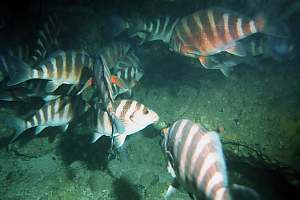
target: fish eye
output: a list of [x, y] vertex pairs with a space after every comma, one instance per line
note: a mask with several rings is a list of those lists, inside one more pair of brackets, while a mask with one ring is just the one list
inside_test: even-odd
[[147, 109], [143, 109], [143, 113], [146, 114], [150, 113], [149, 112], [149, 110]]

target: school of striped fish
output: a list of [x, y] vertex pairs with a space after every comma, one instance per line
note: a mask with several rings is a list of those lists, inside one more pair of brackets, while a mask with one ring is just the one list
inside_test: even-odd
[[[31, 102], [35, 97], [43, 100], [43, 105], [28, 116], [24, 117], [8, 117], [4, 120], [9, 126], [15, 129], [16, 133], [10, 142], [13, 142], [28, 129], [35, 128], [35, 135], [40, 134], [46, 127], [61, 127], [62, 131], [66, 131], [71, 123], [77, 120], [85, 113], [90, 113], [89, 119], [93, 143], [105, 136], [111, 138], [112, 144], [116, 149], [122, 147], [127, 137], [142, 130], [146, 127], [159, 121], [159, 115], [149, 107], [131, 98], [133, 88], [141, 82], [144, 72], [141, 59], [132, 43], [121, 41], [115, 41], [106, 45], [96, 54], [81, 50], [68, 49], [63, 51], [59, 47], [59, 37], [58, 18], [54, 16], [49, 16], [37, 32], [35, 40], [31, 46], [25, 45], [10, 48], [0, 55], [1, 83], [0, 101], [12, 101]], [[128, 37], [138, 39], [138, 45], [157, 40], [167, 44], [169, 51], [199, 60], [199, 66], [209, 69], [219, 69], [227, 78], [231, 75], [234, 67], [242, 63], [255, 63], [261, 57], [272, 58], [279, 61], [290, 54], [293, 48], [285, 32], [274, 31], [274, 25], [268, 16], [260, 15], [253, 17], [248, 17], [229, 10], [213, 8], [199, 10], [184, 17], [160, 16], [155, 18], [137, 17], [124, 19], [118, 16], [113, 16], [112, 22], [116, 29], [115, 36], [127, 31]], [[164, 199], [170, 199], [173, 193], [181, 186], [189, 195], [193, 199], [208, 199], [219, 200], [240, 199], [239, 194], [246, 196], [250, 199], [260, 199], [259, 195], [251, 188], [234, 184], [229, 185], [225, 160], [220, 139], [217, 133], [206, 129], [202, 125], [186, 119], [180, 119], [161, 131], [163, 138], [163, 150], [168, 162], [168, 171], [173, 176], [173, 181], [164, 195]], [[93, 96], [87, 100], [82, 98], [82, 94], [85, 90], [93, 88]]]

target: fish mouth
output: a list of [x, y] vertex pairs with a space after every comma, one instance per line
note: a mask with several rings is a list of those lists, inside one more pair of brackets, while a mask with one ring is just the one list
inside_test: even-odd
[[155, 112], [152, 113], [155, 113], [155, 114], [152, 120], [154, 122], [152, 123], [157, 123], [159, 121], [159, 117]]

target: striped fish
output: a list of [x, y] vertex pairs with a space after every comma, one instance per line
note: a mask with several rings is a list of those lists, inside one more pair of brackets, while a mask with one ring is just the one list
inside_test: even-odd
[[116, 66], [116, 68], [131, 67], [140, 68], [141, 66], [141, 62], [139, 57], [137, 56], [135, 51], [134, 50], [130, 50], [128, 53], [119, 60]]
[[148, 108], [144, 105], [134, 100], [119, 100], [114, 103], [114, 107], [116, 108], [116, 116], [124, 125], [124, 132], [119, 132], [115, 129], [112, 128], [113, 126], [111, 122], [111, 118], [107, 112], [101, 110], [97, 110], [94, 121], [95, 132], [94, 135], [93, 142], [96, 142], [100, 137], [105, 136], [109, 136], [113, 135], [114, 147], [118, 148], [122, 146], [127, 136], [133, 134], [158, 121], [159, 117], [154, 111]]
[[143, 72], [140, 68], [132, 67], [128, 67], [124, 68], [124, 67], [114, 71], [113, 75], [112, 76], [113, 95], [115, 99], [118, 95], [125, 93], [128, 93], [130, 97], [132, 94], [132, 88], [135, 87], [142, 77], [143, 76]]
[[[209, 132], [200, 125], [196, 124], [189, 120], [178, 120], [168, 130], [164, 137], [164, 148], [168, 161], [168, 170], [176, 180], [177, 184], [180, 184], [191, 196], [195, 196], [199, 200], [205, 193], [206, 199], [221, 200], [230, 199], [227, 176], [226, 167], [220, 141], [216, 132]], [[171, 185], [168, 190], [165, 197], [168, 198], [172, 193], [174, 189], [172, 185]]]
[[47, 53], [48, 53], [53, 50], [58, 50], [58, 38], [60, 30], [60, 28], [58, 18], [56, 15], [50, 15], [46, 17], [46, 18], [39, 29], [36, 35], [36, 37], [33, 44], [33, 50], [31, 54], [31, 59], [36, 62], [41, 60], [45, 58]]
[[102, 62], [110, 69], [117, 67], [117, 65], [120, 59], [127, 55], [131, 47], [132, 46], [128, 43], [124, 42], [113, 42], [102, 49], [100, 53], [101, 55]]
[[52, 92], [56, 90], [60, 85], [65, 84], [73, 84], [77, 85], [82, 84], [86, 84], [89, 80], [91, 76], [91, 69], [93, 65], [93, 60], [88, 54], [83, 51], [76, 51], [71, 50], [67, 51], [60, 51], [56, 52], [50, 56], [36, 67], [32, 68], [25, 64], [21, 67], [17, 73], [10, 74], [10, 81], [6, 84], [9, 86], [15, 85], [32, 79], [42, 79], [49, 80], [48, 84], [47, 82], [46, 92]]
[[168, 16], [164, 16], [162, 17], [158, 17], [153, 19], [149, 19], [140, 17], [137, 17], [126, 20], [124, 20], [119, 17], [113, 21], [115, 21], [115, 26], [118, 27], [115, 35], [122, 31], [127, 29], [130, 37], [137, 37], [140, 41], [141, 44], [145, 42], [157, 40], [160, 40], [166, 43], [169, 43], [170, 41], [171, 36], [176, 25], [179, 20], [180, 19], [170, 17]]
[[7, 124], [12, 127], [16, 129], [16, 133], [11, 142], [15, 141], [24, 131], [32, 127], [36, 127], [35, 132], [36, 135], [40, 133], [43, 130], [48, 127], [52, 127], [61, 126], [65, 132], [68, 127], [69, 123], [75, 118], [86, 112], [89, 107], [87, 103], [80, 98], [73, 98], [63, 97], [65, 98], [60, 98], [50, 101], [38, 110], [31, 116], [25, 119], [15, 118], [11, 119], [7, 119]]
[[[178, 120], [170, 127], [163, 130], [164, 136], [163, 145], [164, 151], [168, 160], [168, 170], [174, 179], [173, 183], [169, 186], [168, 190], [165, 195], [165, 199], [169, 199], [179, 186], [182, 186], [189, 194], [192, 199], [204, 199], [219, 200], [231, 200], [231, 187], [229, 187], [225, 162], [221, 144], [218, 134], [215, 132], [210, 132], [200, 125], [188, 120]], [[233, 189], [236, 198], [238, 192], [248, 194], [249, 199], [259, 199], [258, 194], [253, 190], [244, 186], [240, 187], [235, 187], [238, 185], [234, 185]]]
[[201, 10], [196, 12], [191, 15], [184, 17], [178, 22], [174, 30], [174, 33], [171, 39], [170, 45], [171, 49], [181, 54], [191, 57], [197, 58], [201, 61], [202, 56], [209, 56], [225, 51], [232, 54], [240, 56], [245, 56], [246, 52], [242, 45], [238, 41], [258, 32], [263, 32], [266, 28], [266, 23], [264, 17], [258, 17], [255, 19], [249, 19], [230, 12], [224, 11], [220, 9], [207, 9], [205, 10]]
[[38, 60], [39, 61], [40, 61], [45, 58], [47, 53], [51, 51], [59, 49], [58, 48], [58, 41], [59, 31], [60, 29], [58, 25], [58, 19], [56, 15], [49, 15], [41, 24], [38, 28], [36, 33], [34, 33], [34, 37], [30, 43], [29, 44], [27, 40], [25, 44], [20, 44], [16, 45], [13, 47], [8, 48], [6, 54], [10, 56], [16, 57], [22, 60], [27, 63], [32, 64], [36, 64]]

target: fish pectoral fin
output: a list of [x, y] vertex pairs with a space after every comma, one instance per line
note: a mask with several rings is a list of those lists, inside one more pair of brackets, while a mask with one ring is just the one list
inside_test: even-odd
[[114, 146], [117, 148], [123, 147], [122, 146], [124, 143], [127, 135], [125, 134], [121, 134], [117, 136], [114, 138]]
[[45, 90], [48, 94], [49, 93], [54, 92], [60, 85], [60, 83], [50, 80], [49, 82], [48, 80]]
[[217, 63], [215, 62], [214, 61], [214, 60], [209, 57], [205, 56], [201, 56], [198, 58], [202, 66], [207, 69], [212, 69], [216, 68]]
[[175, 194], [178, 189], [179, 189], [180, 185], [176, 178], [174, 178], [172, 182], [169, 186], [167, 190], [164, 195], [164, 199], [168, 200], [169, 198], [170, 200], [171, 196]]
[[234, 55], [243, 57], [247, 55], [246, 49], [244, 47], [240, 42], [236, 42], [234, 45], [227, 48], [224, 50], [227, 52]]
[[220, 70], [223, 74], [225, 77], [229, 77], [231, 74], [233, 70], [233, 67], [226, 67], [224, 68], [220, 68]]
[[63, 125], [60, 127], [63, 132], [66, 132], [67, 128], [68, 130], [69, 124], [68, 122], [67, 124]]
[[47, 126], [37, 126], [35, 130], [35, 135], [37, 135], [41, 133]]
[[113, 132], [124, 133], [125, 131], [125, 125], [123, 121], [118, 118], [117, 118], [113, 113], [112, 118], [114, 129], [117, 130]]
[[95, 132], [93, 135], [93, 137], [91, 143], [94, 143], [103, 136], [106, 134], [103, 133]]

